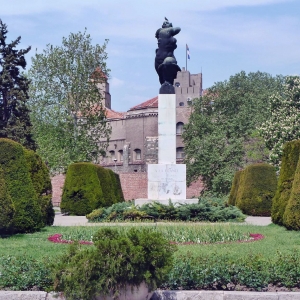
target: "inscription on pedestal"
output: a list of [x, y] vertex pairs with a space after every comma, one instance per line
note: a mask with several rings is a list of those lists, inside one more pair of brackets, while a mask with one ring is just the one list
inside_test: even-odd
[[174, 164], [158, 164], [156, 165], [148, 165], [148, 198], [156, 200], [175, 199], [186, 199], [186, 166], [182, 164], [178, 165]]

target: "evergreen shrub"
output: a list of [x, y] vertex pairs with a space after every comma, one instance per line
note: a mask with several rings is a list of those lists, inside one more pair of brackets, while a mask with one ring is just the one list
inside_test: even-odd
[[296, 169], [289, 199], [287, 204], [285, 210], [283, 217], [283, 223], [286, 228], [292, 230], [300, 230], [300, 160], [298, 160], [297, 168]]
[[300, 153], [300, 140], [296, 140], [294, 141], [288, 142], [284, 145], [280, 173], [278, 183], [275, 195], [272, 202], [272, 208], [271, 212], [272, 222], [279, 225], [283, 225], [283, 217], [287, 204], [289, 200], [292, 188], [294, 177], [298, 162]]
[[9, 232], [12, 221], [15, 213], [15, 209], [10, 195], [7, 188], [4, 177], [4, 173], [1, 167], [0, 168], [0, 208], [1, 206], [0, 215], [0, 234], [4, 234], [8, 232]]
[[32, 232], [40, 229], [43, 225], [40, 207], [39, 207], [36, 193], [30, 177], [29, 170], [26, 161], [23, 147], [18, 143], [8, 139], [2, 138], [0, 140], [0, 165], [4, 172], [4, 177], [8, 192], [11, 198], [15, 208], [15, 214], [12, 223], [11, 229], [14, 233], [18, 232], [19, 233]]
[[104, 205], [102, 206], [110, 206], [115, 203], [118, 202], [119, 202], [115, 194], [115, 186], [113, 181], [112, 180], [110, 172], [106, 169], [100, 166], [97, 166], [97, 174], [99, 179], [103, 194], [104, 201]]
[[84, 300], [93, 299], [97, 296], [102, 295], [112, 295], [117, 296], [120, 290], [129, 285], [138, 287], [141, 283], [145, 282], [150, 290], [156, 289], [167, 277], [173, 262], [173, 254], [177, 247], [170, 244], [168, 240], [164, 238], [162, 234], [156, 231], [146, 228], [139, 229], [131, 228], [126, 236], [120, 235], [117, 229], [103, 228], [93, 237], [94, 246], [87, 247], [83, 247], [77, 244], [71, 246], [69, 252], [60, 259], [54, 269], [54, 289], [57, 291], [63, 291], [65, 296], [69, 299], [80, 299]]
[[177, 221], [207, 221], [211, 222], [226, 221], [242, 221], [245, 219], [245, 215], [235, 206], [229, 206], [223, 199], [217, 198], [204, 197], [199, 199], [199, 203], [195, 204], [181, 204], [175, 205], [170, 202], [169, 205], [167, 205], [157, 202], [142, 205], [141, 207], [135, 206], [133, 202], [123, 202], [112, 205], [111, 207], [95, 210], [86, 216], [90, 222], [101, 222], [135, 220], [154, 220]]
[[237, 194], [240, 182], [240, 179], [243, 171], [241, 170], [240, 170], [235, 173], [231, 188], [228, 203], [230, 205], [236, 205], [236, 202]]
[[124, 200], [123, 192], [122, 189], [120, 179], [118, 174], [109, 169], [106, 170], [109, 172], [113, 185], [113, 190], [116, 198], [116, 202], [123, 202]]
[[25, 149], [25, 156], [30, 173], [31, 179], [38, 198], [38, 202], [41, 210], [42, 215], [42, 219], [45, 226], [49, 226], [53, 225], [55, 213], [53, 208], [52, 199], [52, 188], [50, 176], [49, 171], [46, 165], [42, 160], [38, 154], [31, 150]]
[[266, 163], [256, 163], [248, 166], [244, 169], [240, 178], [238, 191], [236, 198], [236, 206], [242, 210], [244, 214], [255, 216], [271, 216], [272, 199], [274, 196], [276, 190], [277, 182], [276, 171], [274, 167]]
[[105, 201], [98, 176], [97, 166], [91, 163], [81, 162], [83, 163], [74, 163], [70, 165], [67, 170], [65, 181], [63, 188], [62, 200], [60, 206], [62, 213], [68, 213], [74, 215], [85, 215], [90, 213], [94, 210], [105, 205]]

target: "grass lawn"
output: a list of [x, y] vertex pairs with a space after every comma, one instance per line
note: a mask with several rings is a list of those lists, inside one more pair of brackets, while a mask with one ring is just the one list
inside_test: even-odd
[[[231, 223], [229, 224], [201, 224], [189, 223], [177, 224], [175, 223], [166, 225], [162, 224], [157, 225], [157, 230], [164, 230], [164, 235], [167, 236], [178, 236], [180, 241], [183, 236], [186, 242], [190, 237], [194, 239], [199, 235], [203, 238], [203, 232], [207, 232], [206, 236], [212, 235], [214, 240], [230, 237], [232, 239], [239, 239], [239, 235], [246, 235], [250, 233], [259, 233], [265, 236], [263, 240], [242, 243], [238, 242], [233, 242], [210, 244], [179, 245], [178, 250], [175, 254], [176, 261], [180, 261], [180, 257], [194, 257], [198, 259], [204, 257], [213, 261], [219, 257], [226, 257], [228, 261], [240, 259], [246, 259], [253, 255], [258, 255], [266, 261], [271, 261], [278, 257], [278, 253], [287, 254], [291, 254], [296, 250], [300, 252], [300, 232], [288, 231], [284, 228], [276, 225], [263, 226], [245, 225]], [[43, 265], [43, 260], [55, 262], [57, 257], [68, 249], [68, 244], [58, 244], [52, 243], [47, 240], [49, 236], [57, 233], [62, 234], [64, 239], [75, 239], [90, 240], [94, 233], [98, 230], [99, 226], [92, 226], [64, 227], [56, 226], [54, 227], [48, 227], [36, 233], [30, 234], [17, 234], [17, 235], [0, 239], [0, 272], [1, 270], [1, 259], [8, 257], [19, 257], [23, 261], [27, 259], [33, 259]], [[125, 230], [132, 225], [129, 224], [125, 226], [114, 226], [121, 230]], [[83, 247], [93, 247], [87, 245]], [[147, 226], [153, 226], [148, 224]]]

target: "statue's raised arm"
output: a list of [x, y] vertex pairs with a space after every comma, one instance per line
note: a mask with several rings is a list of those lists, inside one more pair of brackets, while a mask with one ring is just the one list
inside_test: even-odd
[[177, 47], [176, 42], [178, 41], [173, 37], [181, 31], [181, 27], [173, 27], [166, 17], [161, 29], [160, 27], [156, 32], [155, 37], [157, 38], [158, 48], [156, 49], [155, 66], [156, 71], [158, 74], [161, 85], [160, 93], [175, 93], [173, 82], [177, 75], [177, 73], [180, 69], [177, 64], [176, 59], [174, 55], [174, 51]]

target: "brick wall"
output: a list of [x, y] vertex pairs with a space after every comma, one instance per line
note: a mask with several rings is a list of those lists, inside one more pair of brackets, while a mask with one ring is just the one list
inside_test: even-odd
[[[123, 173], [119, 174], [123, 192], [125, 200], [130, 200], [140, 198], [147, 198], [147, 173], [140, 173], [137, 172], [133, 173]], [[64, 183], [65, 175], [60, 174], [55, 176], [51, 179], [53, 191], [52, 201], [54, 205], [61, 202], [62, 188]], [[190, 187], [187, 188], [187, 199], [193, 198], [197, 198], [202, 190], [204, 186], [200, 178], [198, 181], [192, 183]]]
[[123, 192], [125, 200], [130, 200], [140, 198], [147, 198], [147, 173], [139, 173], [135, 172], [137, 173], [125, 173], [119, 174]]
[[65, 175], [61, 174], [60, 174], [51, 178], [52, 188], [52, 202], [54, 206], [59, 206], [60, 201], [61, 203], [62, 190], [64, 183], [65, 179]]

